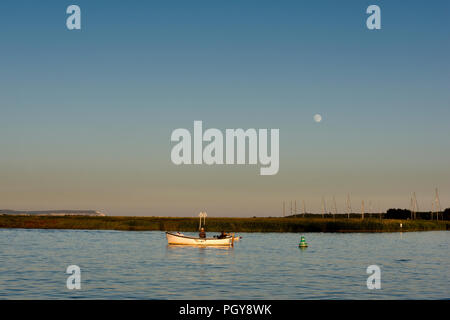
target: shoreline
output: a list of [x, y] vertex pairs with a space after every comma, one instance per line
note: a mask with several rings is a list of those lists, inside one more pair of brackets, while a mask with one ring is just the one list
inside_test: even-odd
[[[293, 218], [208, 218], [206, 222], [206, 232], [219, 232], [223, 231], [234, 232], [287, 232], [291, 233], [312, 232], [357, 233], [390, 232], [433, 231], [443, 231], [450, 230], [450, 221], [411, 220], [366, 218], [363, 220], [359, 218], [323, 218], [319, 217]], [[198, 232], [199, 218], [175, 217], [147, 217], [125, 216], [33, 216], [0, 215], [0, 229], [44, 229], [107, 230], [130, 231], [167, 231]]]

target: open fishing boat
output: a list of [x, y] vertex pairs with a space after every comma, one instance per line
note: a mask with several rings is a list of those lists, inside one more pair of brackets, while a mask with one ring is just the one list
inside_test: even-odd
[[166, 232], [166, 236], [168, 244], [179, 245], [189, 245], [212, 246], [228, 246], [233, 245], [233, 238], [232, 236], [221, 239], [215, 238], [202, 238], [187, 236], [180, 234]]

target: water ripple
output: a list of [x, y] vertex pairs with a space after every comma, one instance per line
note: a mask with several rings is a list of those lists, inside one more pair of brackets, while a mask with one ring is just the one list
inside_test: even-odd
[[[249, 233], [233, 248], [168, 247], [163, 232], [82, 231], [74, 230], [38, 230], [0, 229], [0, 299], [446, 299], [450, 298], [448, 269], [450, 262], [448, 251], [450, 240], [450, 232], [434, 232], [410, 233], [404, 235], [393, 233], [367, 234], [334, 234], [318, 233], [304, 234], [310, 246], [302, 251], [298, 247], [300, 234], [278, 233]], [[72, 264], [80, 266], [82, 273], [82, 289], [73, 291], [66, 289], [66, 267]], [[382, 272], [382, 290], [368, 290], [366, 268], [372, 264], [380, 265]]]

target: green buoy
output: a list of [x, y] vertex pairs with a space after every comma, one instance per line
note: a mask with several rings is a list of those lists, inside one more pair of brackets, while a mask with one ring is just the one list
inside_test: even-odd
[[301, 241], [300, 239], [299, 247], [303, 248], [308, 247], [308, 245], [305, 240], [304, 236], [301, 236]]

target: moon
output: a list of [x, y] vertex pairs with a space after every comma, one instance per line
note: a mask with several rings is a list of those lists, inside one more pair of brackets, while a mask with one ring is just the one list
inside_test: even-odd
[[322, 116], [319, 114], [315, 114], [313, 118], [316, 123], [320, 123], [322, 120]]

